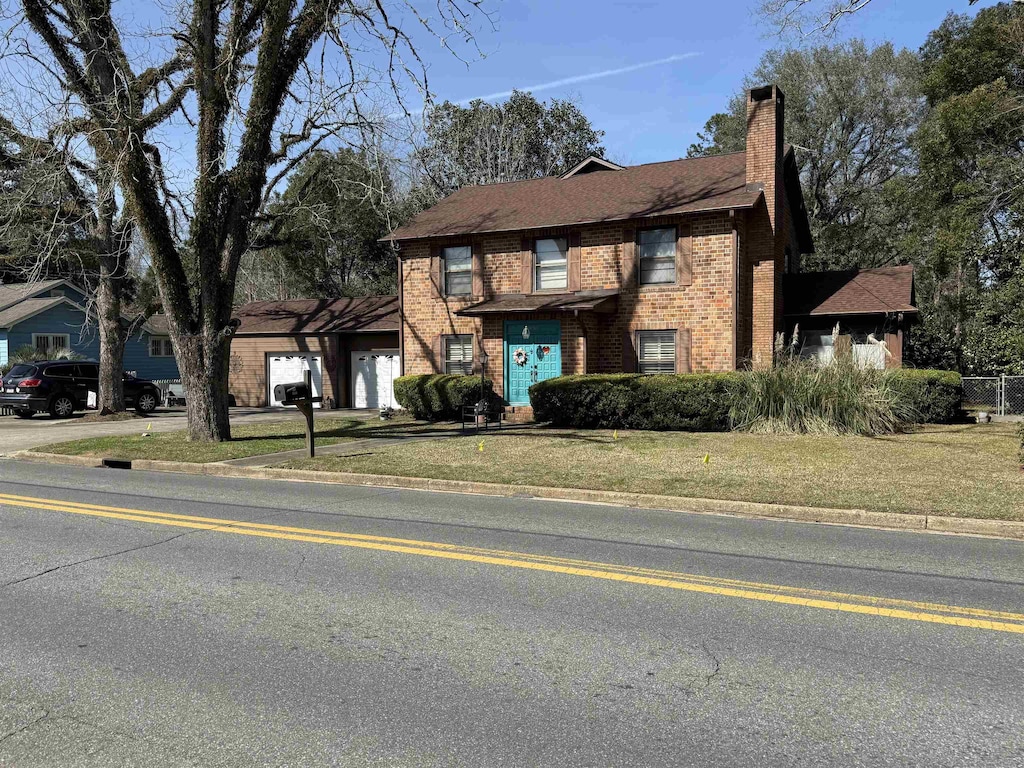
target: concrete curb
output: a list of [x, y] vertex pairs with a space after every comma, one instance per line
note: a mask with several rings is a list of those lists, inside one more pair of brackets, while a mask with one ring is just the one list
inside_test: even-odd
[[[1024, 522], [827, 508], [594, 490], [512, 485], [466, 481], [259, 467], [245, 467], [216, 462], [202, 464], [152, 460], [133, 460], [130, 469], [146, 471], [174, 472], [194, 475], [296, 481], [508, 497], [581, 502], [701, 514], [723, 515], [800, 522], [833, 524], [910, 531], [951, 533], [1024, 540]], [[88, 467], [103, 467], [103, 459], [21, 451], [10, 454], [11, 458], [36, 462]]]

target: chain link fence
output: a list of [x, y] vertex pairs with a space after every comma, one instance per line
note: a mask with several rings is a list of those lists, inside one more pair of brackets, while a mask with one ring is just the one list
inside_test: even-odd
[[986, 411], [997, 416], [1024, 415], [1024, 376], [1000, 376], [996, 377], [963, 377], [963, 409], [970, 411]]

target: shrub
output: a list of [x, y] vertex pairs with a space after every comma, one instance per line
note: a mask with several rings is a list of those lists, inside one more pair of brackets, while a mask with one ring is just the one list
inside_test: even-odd
[[[394, 383], [395, 396], [398, 403], [416, 418], [434, 421], [461, 419], [463, 406], [473, 405], [480, 400], [481, 381], [480, 376], [442, 374], [407, 375], [397, 378]], [[492, 381], [484, 380], [484, 387], [489, 400], [494, 398]]]
[[778, 356], [771, 367], [748, 372], [740, 380], [734, 392], [734, 404], [729, 414], [732, 428], [743, 431], [771, 433], [848, 434], [870, 435], [891, 433], [918, 419], [910, 399], [896, 386], [894, 373], [857, 366], [849, 350], [837, 348], [833, 362], [825, 366], [790, 353]]
[[530, 397], [536, 420], [558, 427], [696, 431], [727, 431], [731, 392], [738, 374], [683, 374], [679, 375], [599, 374], [564, 376], [543, 381], [530, 387]]
[[894, 386], [917, 416], [915, 420], [920, 423], [951, 423], [962, 419], [962, 380], [960, 374], [951, 371], [902, 369], [891, 373]]

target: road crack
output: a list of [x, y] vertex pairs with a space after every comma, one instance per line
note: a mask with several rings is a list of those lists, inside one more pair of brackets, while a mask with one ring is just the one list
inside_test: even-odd
[[50, 717], [50, 710], [44, 710], [44, 713], [40, 716], [26, 724], [0, 737], [0, 745], [12, 738], [29, 730]]

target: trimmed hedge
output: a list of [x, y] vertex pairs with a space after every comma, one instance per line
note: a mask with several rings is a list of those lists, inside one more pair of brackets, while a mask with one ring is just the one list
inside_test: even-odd
[[[546, 380], [530, 387], [530, 397], [535, 419], [556, 427], [692, 431], [727, 431], [730, 427], [729, 413], [737, 393], [742, 392], [743, 372], [712, 374], [665, 374], [661, 375], [615, 374], [570, 375]], [[892, 384], [915, 415], [918, 423], [953, 423], [961, 418], [962, 381], [959, 374], [946, 371], [902, 369], [890, 373]]]
[[931, 423], [942, 424], [953, 423], [962, 419], [963, 413], [961, 408], [963, 391], [961, 375], [955, 372], [939, 370], [900, 369], [892, 372], [892, 378], [895, 388], [905, 399], [916, 415], [917, 423]]
[[[405, 375], [396, 379], [394, 383], [395, 397], [399, 404], [416, 418], [433, 421], [458, 420], [462, 418], [462, 407], [476, 404], [480, 398], [481, 380], [479, 376], [442, 374]], [[488, 400], [493, 398], [493, 383], [485, 378], [484, 385]]]
[[530, 397], [536, 420], [558, 427], [693, 431], [727, 431], [729, 424], [728, 413], [732, 401], [731, 392], [740, 374], [726, 373], [722, 374], [647, 375], [633, 374], [605, 374], [564, 376], [543, 381], [530, 387]]

